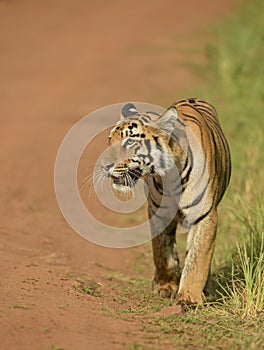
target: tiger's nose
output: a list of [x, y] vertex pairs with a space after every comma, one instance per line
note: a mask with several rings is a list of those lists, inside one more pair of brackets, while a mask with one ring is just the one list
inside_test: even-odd
[[108, 172], [114, 165], [114, 163], [108, 164], [110, 163], [102, 165], [101, 164], [101, 168], [104, 170]]

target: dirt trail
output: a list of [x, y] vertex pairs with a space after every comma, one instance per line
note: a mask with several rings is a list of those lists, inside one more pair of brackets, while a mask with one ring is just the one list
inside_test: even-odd
[[[137, 321], [130, 322], [105, 316], [101, 310], [111, 302], [110, 285], [116, 283], [104, 280], [102, 276], [110, 272], [119, 271], [124, 274], [134, 274], [135, 255], [141, 252], [142, 248], [115, 250], [96, 246], [84, 240], [71, 230], [62, 217], [56, 203], [53, 186], [53, 169], [57, 150], [65, 134], [78, 119], [97, 108], [108, 104], [130, 100], [169, 104], [177, 98], [177, 94], [195, 82], [189, 69], [181, 63], [202, 58], [198, 51], [198, 42], [203, 43], [203, 30], [234, 9], [237, 1], [224, 0], [220, 2], [204, 0], [177, 1], [173, 0], [157, 1], [106, 1], [20, 0], [0, 1], [0, 72], [1, 126], [0, 130], [1, 146], [0, 152], [1, 164], [1, 239], [0, 243], [1, 263], [0, 349], [52, 349], [53, 344], [64, 349], [125, 349], [136, 340], [140, 340], [143, 333]], [[102, 283], [105, 299], [79, 293], [74, 288], [71, 274], [88, 277]], [[145, 263], [150, 266], [144, 269], [151, 279], [152, 261], [146, 257]]]

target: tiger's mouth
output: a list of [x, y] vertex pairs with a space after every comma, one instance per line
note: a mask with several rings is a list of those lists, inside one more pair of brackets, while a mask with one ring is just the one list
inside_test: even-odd
[[113, 189], [119, 192], [130, 192], [137, 183], [142, 174], [142, 170], [140, 169], [131, 169], [133, 170], [128, 170], [125, 172], [118, 174], [118, 176], [114, 174], [114, 175], [111, 176]]

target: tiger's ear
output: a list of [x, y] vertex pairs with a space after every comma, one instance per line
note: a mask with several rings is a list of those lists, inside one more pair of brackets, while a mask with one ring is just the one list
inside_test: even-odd
[[129, 117], [133, 115], [136, 115], [138, 112], [136, 108], [132, 103], [127, 103], [129, 104], [124, 105], [121, 111], [121, 120], [122, 120]]
[[176, 108], [173, 106], [166, 110], [162, 116], [158, 119], [155, 126], [161, 130], [169, 135], [171, 135], [171, 134], [175, 128], [175, 124], [178, 118], [178, 114]]

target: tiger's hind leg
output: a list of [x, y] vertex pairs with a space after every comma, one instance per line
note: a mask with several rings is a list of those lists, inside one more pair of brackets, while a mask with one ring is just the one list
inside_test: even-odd
[[[176, 296], [180, 280], [180, 268], [179, 261], [176, 248], [176, 239], [175, 235], [176, 227], [176, 223], [174, 220], [164, 231], [156, 236], [152, 239], [153, 255], [154, 263], [156, 268], [152, 285], [153, 293], [164, 298], [174, 296]], [[151, 224], [151, 230], [154, 237], [154, 228]]]
[[204, 289], [209, 282], [210, 267], [215, 243], [215, 238], [217, 226], [217, 212], [213, 211], [196, 225], [192, 226], [188, 235], [187, 246], [187, 252], [182, 273], [178, 293], [176, 299], [176, 304], [201, 304], [203, 301], [203, 293]]

